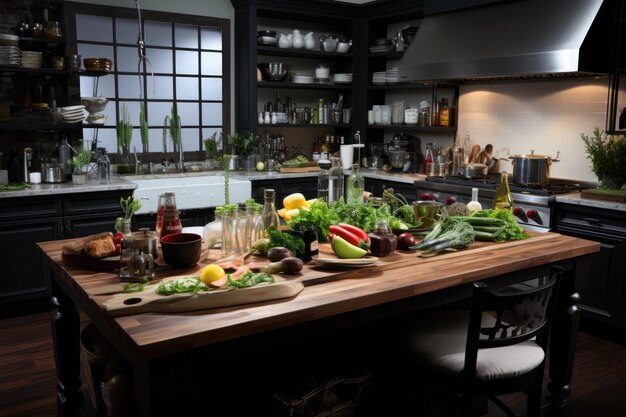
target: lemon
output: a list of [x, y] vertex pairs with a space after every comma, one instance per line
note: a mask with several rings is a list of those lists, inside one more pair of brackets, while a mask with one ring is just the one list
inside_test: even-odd
[[208, 264], [202, 272], [201, 277], [202, 282], [208, 284], [219, 279], [225, 275], [224, 269], [220, 266], [216, 264]]

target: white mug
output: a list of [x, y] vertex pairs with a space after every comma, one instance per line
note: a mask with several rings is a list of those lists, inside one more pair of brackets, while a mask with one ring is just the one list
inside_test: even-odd
[[39, 172], [31, 172], [29, 175], [29, 182], [32, 184], [40, 184], [42, 180], [41, 177], [41, 173]]

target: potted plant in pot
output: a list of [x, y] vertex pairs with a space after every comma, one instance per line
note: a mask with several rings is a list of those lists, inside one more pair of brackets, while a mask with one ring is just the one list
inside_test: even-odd
[[72, 175], [72, 182], [75, 184], [79, 184], [83, 185], [87, 183], [88, 179], [88, 173], [85, 167], [91, 162], [92, 158], [92, 154], [90, 150], [81, 147], [77, 150], [75, 155], [67, 162], [73, 170]]
[[623, 188], [626, 182], [626, 136], [622, 135], [608, 135], [596, 127], [591, 137], [583, 133], [581, 137], [586, 147], [587, 157], [591, 162], [591, 167], [600, 182], [600, 188], [609, 189], [619, 189]]
[[219, 145], [222, 139], [220, 133], [220, 138], [217, 137], [217, 132], [214, 132], [211, 136], [204, 141], [205, 151], [207, 161], [206, 161], [209, 169], [213, 169], [218, 168], [220, 164], [218, 160], [219, 152]]
[[121, 113], [121, 119], [117, 122], [116, 127], [117, 141], [119, 156], [119, 163], [117, 167], [117, 174], [130, 174], [135, 173], [135, 164], [130, 161], [130, 145], [132, 140], [133, 126], [130, 122], [130, 116], [125, 105], [122, 105]]
[[244, 133], [236, 133], [228, 136], [228, 144], [232, 147], [234, 154], [238, 155], [241, 161], [240, 167], [244, 170], [254, 170], [256, 163], [256, 150], [260, 142], [260, 137], [252, 132], [248, 132]]

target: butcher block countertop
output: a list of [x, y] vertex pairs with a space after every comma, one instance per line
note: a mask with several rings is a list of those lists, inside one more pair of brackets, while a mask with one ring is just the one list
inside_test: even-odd
[[[500, 243], [475, 242], [472, 248], [425, 258], [418, 258], [415, 252], [398, 251], [387, 257], [379, 258], [378, 265], [355, 269], [323, 269], [314, 261], [308, 262], [300, 275], [282, 277], [288, 280], [301, 281], [305, 288], [294, 297], [243, 305], [180, 313], [148, 313], [117, 317], [108, 317], [98, 304], [110, 298], [113, 294], [122, 292], [122, 284], [114, 273], [90, 270], [79, 267], [62, 266], [61, 249], [68, 240], [38, 243], [39, 249], [54, 271], [57, 283], [79, 308], [101, 327], [110, 329], [106, 333], [119, 335], [116, 345], [128, 356], [145, 359], [213, 344], [384, 304], [435, 291], [583, 256], [599, 251], [599, 243], [549, 232], [534, 235], [528, 240]], [[199, 274], [204, 266], [219, 258], [220, 250], [211, 250], [206, 260], [187, 270], [172, 270], [167, 267], [159, 268], [156, 281], [169, 276], [191, 276]], [[334, 257], [328, 244], [320, 244], [320, 251], [323, 257]], [[249, 262], [260, 262], [262, 258], [250, 257]]]

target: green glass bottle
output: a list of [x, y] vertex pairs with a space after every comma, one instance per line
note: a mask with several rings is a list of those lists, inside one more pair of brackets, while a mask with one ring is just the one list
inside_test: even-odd
[[493, 203], [493, 209], [500, 210], [507, 210], [512, 212], [513, 208], [513, 201], [509, 187], [508, 182], [508, 176], [507, 172], [502, 172], [501, 177], [501, 181], [496, 192]]

